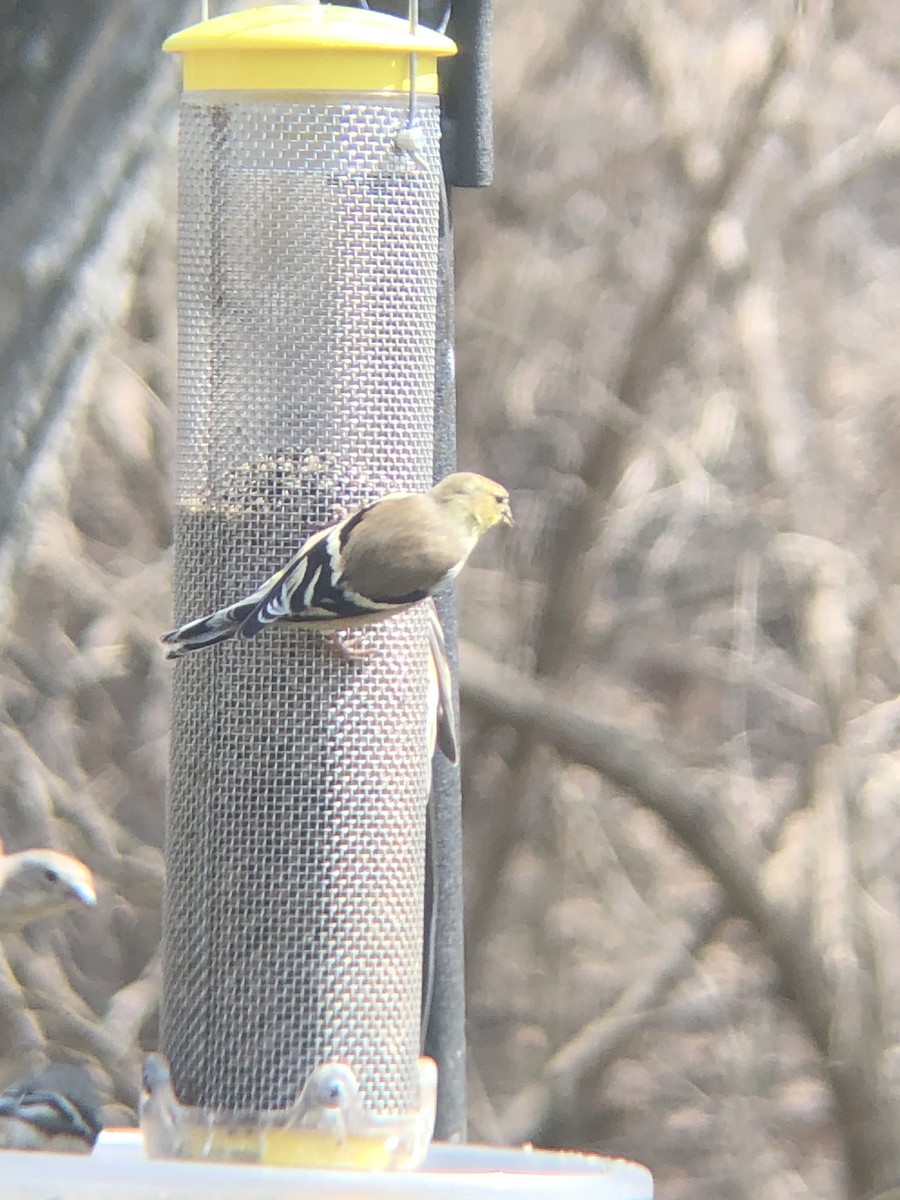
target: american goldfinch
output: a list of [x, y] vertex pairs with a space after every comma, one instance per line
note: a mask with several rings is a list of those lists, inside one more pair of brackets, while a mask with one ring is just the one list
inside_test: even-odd
[[508, 493], [501, 485], [475, 473], [452, 473], [426, 493], [399, 492], [386, 495], [312, 535], [285, 566], [244, 599], [163, 635], [169, 659], [236, 637], [251, 639], [271, 623], [283, 621], [325, 633], [378, 622], [427, 598], [459, 572], [482, 535], [498, 523], [513, 524]]
[[161, 1054], [149, 1054], [143, 1063], [140, 1120], [146, 1152], [150, 1158], [203, 1159], [216, 1162], [250, 1162], [276, 1166], [333, 1167], [344, 1169], [377, 1170], [416, 1167], [424, 1157], [434, 1128], [436, 1093], [436, 1067], [432, 1059], [419, 1059], [420, 1109], [396, 1116], [369, 1115], [362, 1102], [357, 1079], [349, 1066], [340, 1062], [326, 1062], [313, 1070], [295, 1102], [285, 1110], [255, 1111], [183, 1106], [174, 1094], [167, 1062]]
[[93, 1082], [84, 1068], [60, 1064], [50, 1066], [35, 1076], [8, 1088], [0, 1094], [0, 1149], [90, 1154], [103, 1126]]
[[11, 854], [3, 854], [0, 842], [0, 932], [17, 929], [37, 919], [60, 912], [76, 904], [93, 906], [97, 901], [91, 872], [79, 859], [48, 849], [31, 849]]

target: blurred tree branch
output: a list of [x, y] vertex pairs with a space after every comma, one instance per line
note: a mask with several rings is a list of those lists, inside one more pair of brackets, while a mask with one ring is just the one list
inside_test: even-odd
[[[877, 595], [864, 539], [849, 546], [837, 540], [848, 515], [841, 512], [831, 481], [840, 464], [832, 461], [820, 475], [809, 466], [827, 459], [822, 443], [822, 424], [808, 408], [817, 399], [814, 386], [802, 397], [791, 385], [778, 322], [779, 297], [756, 268], [766, 255], [751, 248], [747, 269], [734, 301], [735, 338], [746, 363], [752, 401], [752, 422], [777, 502], [770, 507], [776, 546], [788, 581], [802, 664], [829, 735], [812, 753], [809, 768], [809, 804], [814, 823], [810, 849], [812, 871], [808, 906], [814, 922], [809, 936], [832, 995], [827, 1049], [852, 1181], [864, 1193], [900, 1172], [896, 1133], [900, 1118], [900, 1098], [883, 1076], [885, 1037], [876, 982], [881, 973], [865, 910], [865, 897], [857, 860], [866, 835], [866, 818], [854, 793], [852, 755], [847, 746], [847, 719], [861, 698], [861, 643], [875, 611]], [[774, 221], [767, 236], [782, 227]]]
[[61, 463], [71, 467], [71, 419], [83, 403], [102, 340], [127, 311], [135, 246], [159, 215], [166, 156], [159, 151], [174, 140], [175, 68], [160, 52], [161, 43], [188, 10], [184, 0], [168, 0], [149, 6], [137, 0], [123, 0], [112, 7], [100, 0], [76, 0], [66, 5], [38, 0], [16, 8], [5, 26], [0, 62], [0, 90], [7, 126], [0, 163], [0, 282], [4, 298], [0, 323], [0, 461], [0, 584], [13, 566], [38, 507], [62, 491]]
[[643, 960], [636, 965], [636, 978], [624, 987], [614, 1004], [583, 1027], [548, 1058], [538, 1079], [527, 1085], [516, 1095], [499, 1118], [498, 1133], [501, 1141], [516, 1144], [536, 1140], [542, 1126], [551, 1122], [555, 1108], [572, 1100], [582, 1082], [591, 1077], [596, 1080], [626, 1049], [629, 1042], [652, 1021], [667, 997], [682, 979], [694, 969], [696, 955], [714, 935], [725, 915], [724, 907], [720, 905], [695, 915], [685, 936], [679, 939], [652, 963]]
[[842, 1119], [841, 1130], [854, 1184], [861, 1192], [878, 1184], [891, 1169], [886, 1115], [878, 1076], [872, 1076], [868, 1028], [851, 1042], [843, 1038], [840, 1056], [835, 1056], [834, 1033], [843, 1024], [830, 974], [807, 917], [804, 895], [796, 896], [791, 909], [771, 897], [765, 886], [764, 858], [758, 841], [747, 837], [726, 815], [727, 809], [707, 780], [688, 773], [666, 755], [661, 747], [636, 736], [627, 728], [590, 717], [572, 704], [559, 685], [546, 683], [494, 661], [472, 645], [460, 645], [460, 693], [463, 704], [493, 720], [506, 723], [535, 742], [552, 748], [569, 761], [592, 768], [662, 819], [674, 835], [719, 884], [732, 911], [750, 923], [777, 967], [785, 995], [792, 1001], [830, 1081]]
[[[660, 367], [665, 343], [663, 333], [704, 256], [711, 225], [746, 170], [757, 145], [768, 100], [790, 61], [788, 38], [781, 32], [772, 38], [768, 60], [720, 152], [721, 166], [716, 176], [685, 215], [684, 226], [658, 286], [639, 310], [626, 343], [625, 356], [609, 389], [626, 411], [641, 413], [652, 391], [652, 383]], [[564, 510], [553, 535], [547, 572], [548, 586], [535, 640], [535, 673], [540, 676], [563, 677], [570, 673], [582, 650], [586, 617], [593, 581], [584, 564], [596, 538], [598, 526], [622, 473], [632, 431], [625, 422], [610, 422], [605, 409], [588, 433], [578, 472], [579, 487]], [[520, 814], [534, 788], [540, 786], [533, 765], [529, 732], [523, 731], [509, 756], [508, 777], [496, 809], [487, 858], [492, 866], [477, 877], [468, 909], [466, 931], [467, 958], [473, 970], [502, 887], [505, 866], [518, 839]]]
[[[687, 211], [683, 228], [659, 284], [640, 309], [626, 343], [626, 354], [609, 387], [625, 409], [641, 412], [652, 394], [652, 385], [663, 359], [666, 345], [664, 331], [705, 254], [710, 228], [742, 177], [758, 145], [767, 102], [790, 61], [789, 40], [783, 33], [773, 36], [768, 61], [720, 151], [721, 166], [716, 176]], [[583, 487], [564, 514], [554, 537], [554, 551], [548, 575], [554, 582], [548, 592], [537, 636], [536, 674], [543, 676], [564, 673], [579, 653], [592, 582], [583, 561], [595, 543], [598, 526], [622, 474], [631, 435], [620, 425], [611, 425], [604, 413], [588, 436], [577, 475]]]

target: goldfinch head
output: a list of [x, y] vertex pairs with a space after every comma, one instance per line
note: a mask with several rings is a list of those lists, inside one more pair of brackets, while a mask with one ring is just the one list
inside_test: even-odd
[[447, 476], [432, 489], [432, 497], [478, 537], [498, 523], [513, 524], [508, 491], [498, 483], [476, 473], [459, 472]]

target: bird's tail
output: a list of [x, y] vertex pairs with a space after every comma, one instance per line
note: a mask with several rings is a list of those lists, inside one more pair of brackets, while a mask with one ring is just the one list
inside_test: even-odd
[[429, 665], [429, 745], [432, 756], [436, 744], [450, 763], [455, 764], [459, 756], [459, 745], [453, 694], [453, 678], [448, 660], [443, 630], [434, 600], [430, 596], [426, 602], [430, 656]]
[[254, 596], [200, 618], [191, 621], [163, 635], [160, 641], [167, 646], [165, 658], [177, 659], [193, 651], [211, 646], [234, 637], [247, 617], [253, 612], [259, 600]]

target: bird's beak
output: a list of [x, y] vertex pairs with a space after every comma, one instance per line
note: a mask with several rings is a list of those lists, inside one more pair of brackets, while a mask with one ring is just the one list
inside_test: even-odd
[[86, 881], [82, 881], [71, 884], [71, 889], [74, 895], [86, 905], [91, 906], [95, 906], [97, 899], [96, 892], [90, 883]]
[[515, 523], [508, 500], [505, 505], [502, 506], [501, 513], [501, 522], [506, 524], [513, 527]]

